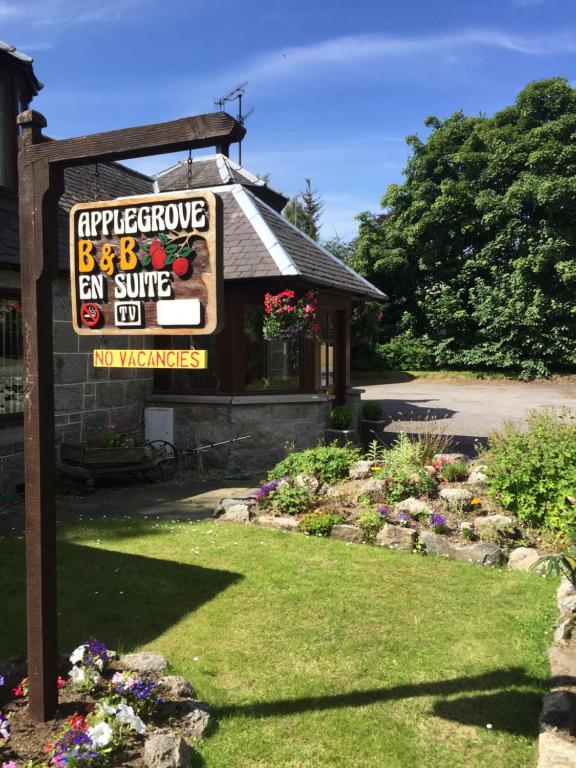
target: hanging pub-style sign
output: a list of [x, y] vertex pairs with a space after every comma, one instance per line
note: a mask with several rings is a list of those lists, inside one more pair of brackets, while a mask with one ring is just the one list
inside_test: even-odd
[[212, 191], [185, 190], [156, 195], [77, 204], [70, 211], [70, 252], [73, 325], [77, 334], [98, 336], [108, 334], [137, 335], [214, 334], [221, 328], [222, 261], [220, 227], [220, 201]]

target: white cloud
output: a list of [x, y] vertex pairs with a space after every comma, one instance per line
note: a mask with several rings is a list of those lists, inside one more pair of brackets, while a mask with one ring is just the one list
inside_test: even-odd
[[125, 16], [130, 12], [141, 7], [144, 0], [0, 0], [0, 20], [25, 22], [32, 25], [52, 25], [67, 26], [92, 22], [100, 22], [115, 21]]
[[[244, 69], [236, 69], [234, 77], [248, 79], [251, 84], [276, 80], [302, 74], [309, 77], [321, 69], [327, 69], [331, 72], [360, 63], [422, 56], [446, 54], [452, 56], [465, 49], [484, 48], [506, 51], [526, 55], [541, 55], [576, 52], [576, 36], [562, 33], [540, 36], [522, 36], [494, 30], [466, 30], [449, 34], [421, 36], [399, 36], [375, 34], [367, 34], [339, 37], [306, 45], [289, 47], [262, 54], [249, 61]], [[226, 79], [230, 81], [231, 73], [226, 73]], [[523, 0], [531, 3], [535, 0]]]

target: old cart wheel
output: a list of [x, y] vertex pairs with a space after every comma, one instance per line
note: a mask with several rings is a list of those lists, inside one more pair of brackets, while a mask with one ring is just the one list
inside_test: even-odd
[[158, 463], [152, 468], [145, 470], [145, 476], [149, 479], [158, 482], [172, 479], [176, 473], [178, 461], [178, 457], [176, 449], [170, 442], [161, 440], [149, 441], [148, 445], [154, 450], [155, 458], [159, 459]]

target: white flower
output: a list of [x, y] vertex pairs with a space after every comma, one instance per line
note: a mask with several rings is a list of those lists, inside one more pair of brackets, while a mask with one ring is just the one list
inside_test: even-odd
[[116, 721], [121, 725], [126, 725], [139, 734], [143, 734], [146, 729], [144, 724], [140, 717], [135, 714], [133, 707], [125, 704], [121, 704], [117, 707], [116, 716]]
[[112, 729], [108, 723], [103, 721], [88, 729], [88, 734], [92, 742], [92, 746], [95, 748], [107, 746], [111, 741], [113, 733]]
[[69, 675], [74, 686], [82, 683], [86, 681], [86, 675], [84, 670], [81, 667], [75, 666], [70, 670]]
[[98, 706], [104, 713], [112, 715], [116, 714], [116, 706], [109, 704], [107, 700], [104, 699], [98, 702]]
[[72, 664], [76, 664], [82, 661], [84, 657], [85, 650], [85, 646], [84, 644], [77, 647], [73, 652], [70, 657], [70, 661]]
[[94, 684], [96, 684], [100, 681], [101, 677], [98, 671], [92, 669], [92, 670], [89, 671], [89, 677], [90, 681]]
[[97, 658], [94, 663], [97, 668], [101, 671], [102, 671], [104, 663], [102, 659], [98, 658]]

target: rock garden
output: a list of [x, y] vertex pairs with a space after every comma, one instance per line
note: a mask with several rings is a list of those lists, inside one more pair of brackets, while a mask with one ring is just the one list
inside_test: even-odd
[[44, 768], [48, 766], [121, 766], [125, 768], [182, 768], [189, 765], [194, 745], [212, 725], [212, 716], [208, 704], [194, 699], [194, 690], [184, 677], [168, 674], [168, 663], [160, 654], [148, 652], [126, 654], [120, 658], [101, 641], [92, 638], [76, 648], [69, 658], [61, 659], [62, 673], [58, 678], [59, 706], [55, 719], [46, 723], [32, 723], [27, 713], [28, 679], [22, 676], [26, 669], [25, 659], [13, 658], [0, 663], [0, 759], [2, 768]]
[[493, 436], [489, 450], [473, 458], [450, 450], [448, 437], [426, 433], [412, 441], [403, 433], [389, 449], [376, 439], [364, 451], [352, 445], [327, 444], [290, 455], [277, 465], [249, 499], [223, 499], [215, 513], [222, 519], [312, 535], [327, 536], [354, 544], [362, 543], [491, 566], [507, 565], [511, 569], [527, 570], [539, 562], [541, 555], [558, 547], [567, 537], [575, 516], [575, 499], [570, 495], [569, 458], [574, 452], [574, 428], [558, 414], [547, 412], [532, 414], [528, 431], [520, 431], [511, 426]]

